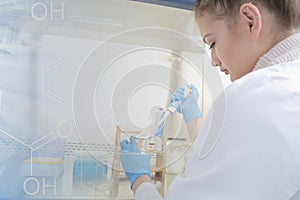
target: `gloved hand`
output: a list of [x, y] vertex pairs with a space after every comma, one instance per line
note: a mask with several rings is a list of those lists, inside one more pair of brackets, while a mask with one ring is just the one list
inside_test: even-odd
[[176, 112], [182, 113], [184, 119], [187, 124], [190, 120], [200, 117], [202, 117], [202, 114], [198, 106], [198, 102], [197, 102], [199, 95], [199, 94], [196, 87], [194, 85], [190, 84], [189, 86], [192, 92], [185, 97], [184, 95], [185, 91], [184, 92], [185, 88], [183, 87], [179, 87], [174, 93], [170, 100], [171, 103], [175, 101], [179, 101], [179, 105], [176, 110], [178, 111]]
[[151, 154], [149, 153], [141, 153], [137, 145], [136, 141], [136, 137], [131, 136], [133, 137], [130, 137], [130, 142], [127, 141], [129, 140], [122, 140], [120, 144], [121, 148], [120, 154], [120, 158], [122, 166], [127, 176], [130, 181], [131, 189], [133, 184], [137, 179], [138, 178], [143, 175], [148, 175], [151, 180], [150, 169], [150, 162]]

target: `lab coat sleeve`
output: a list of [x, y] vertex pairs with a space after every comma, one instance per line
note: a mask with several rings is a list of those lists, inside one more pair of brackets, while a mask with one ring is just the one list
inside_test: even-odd
[[142, 183], [138, 188], [135, 193], [134, 199], [137, 200], [163, 200], [163, 198], [162, 197], [154, 186], [154, 185], [148, 182], [144, 182], [146, 183]]

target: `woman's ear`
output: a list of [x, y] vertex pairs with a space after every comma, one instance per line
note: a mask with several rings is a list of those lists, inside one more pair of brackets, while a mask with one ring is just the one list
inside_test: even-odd
[[261, 32], [262, 28], [262, 21], [261, 14], [259, 10], [256, 6], [251, 3], [245, 3], [241, 5], [240, 10], [240, 14], [242, 19], [245, 20], [251, 35], [252, 35], [254, 39], [257, 39], [259, 36]]

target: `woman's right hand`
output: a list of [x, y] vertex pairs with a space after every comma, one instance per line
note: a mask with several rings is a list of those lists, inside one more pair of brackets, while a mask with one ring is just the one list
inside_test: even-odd
[[179, 103], [179, 105], [176, 110], [178, 111], [176, 112], [182, 113], [184, 119], [186, 123], [196, 118], [200, 118], [203, 116], [198, 106], [198, 100], [199, 94], [197, 88], [192, 84], [191, 84], [188, 86], [191, 91], [187, 96], [185, 96], [185, 92], [186, 88], [184, 87], [179, 87], [174, 93], [170, 99], [170, 102], [173, 103], [174, 101], [178, 101]]

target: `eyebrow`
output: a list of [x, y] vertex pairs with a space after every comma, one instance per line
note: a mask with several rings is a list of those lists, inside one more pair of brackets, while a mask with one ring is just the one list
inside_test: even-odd
[[206, 40], [206, 36], [207, 37], [211, 35], [213, 34], [211, 33], [207, 33], [209, 34], [204, 35], [203, 40], [203, 42], [207, 44]]

